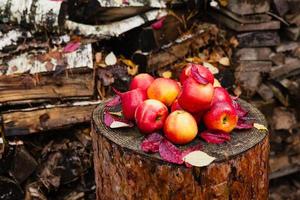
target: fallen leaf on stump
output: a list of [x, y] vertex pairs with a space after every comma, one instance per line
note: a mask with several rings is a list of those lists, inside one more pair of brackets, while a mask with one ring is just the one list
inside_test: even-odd
[[159, 146], [159, 153], [162, 159], [171, 163], [179, 164], [183, 164], [182, 155], [182, 154], [179, 148], [178, 148], [169, 141], [165, 139], [163, 139]]
[[220, 131], [208, 130], [206, 130], [200, 133], [200, 137], [204, 139], [206, 142], [214, 144], [221, 144], [225, 142], [230, 140], [230, 134]]
[[213, 162], [216, 158], [209, 155], [202, 151], [194, 151], [190, 153], [183, 157], [183, 161], [193, 166], [200, 167], [208, 166], [209, 164]]
[[117, 117], [110, 114], [109, 112], [105, 111], [104, 114], [104, 122], [107, 127], [114, 128], [131, 127], [135, 126], [134, 125], [133, 123], [124, 119], [120, 118]]
[[163, 139], [163, 135], [162, 137], [161, 135], [157, 133], [153, 133], [148, 136], [142, 141], [141, 146], [142, 151], [149, 153], [154, 153], [159, 152], [159, 148], [160, 144]]
[[254, 123], [253, 126], [254, 127], [259, 130], [264, 130], [268, 131], [268, 129], [263, 125], [258, 123]]
[[113, 107], [118, 105], [121, 104], [121, 99], [119, 95], [117, 95], [105, 104], [106, 107]]
[[249, 129], [253, 128], [253, 123], [249, 122], [248, 122], [245, 120], [241, 118], [239, 118], [237, 124], [235, 128], [236, 129], [240, 130]]

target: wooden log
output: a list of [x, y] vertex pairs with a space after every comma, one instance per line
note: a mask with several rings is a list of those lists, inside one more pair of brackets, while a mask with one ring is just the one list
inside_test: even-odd
[[92, 111], [99, 102], [100, 101], [89, 101], [87, 102], [77, 102], [70, 104], [65, 104], [56, 106], [52, 105], [38, 107], [26, 109], [17, 110], [5, 112], [1, 114], [3, 126], [3, 129], [5, 136], [26, 135], [38, 132], [55, 129], [64, 128], [73, 125], [90, 121]]
[[300, 59], [289, 57], [287, 57], [284, 64], [279, 66], [273, 67], [270, 74], [270, 77], [274, 79], [282, 79], [286, 77], [288, 77], [296, 75], [300, 73]]
[[239, 15], [244, 15], [260, 13], [264, 13], [269, 11], [270, 7], [270, 0], [229, 0], [228, 3], [227, 8], [231, 11]]
[[270, 57], [271, 52], [272, 52], [270, 48], [263, 47], [261, 48], [243, 48], [239, 49], [234, 53], [234, 57], [238, 60], [247, 61], [245, 60], [254, 61], [270, 60], [269, 55]]
[[[220, 145], [213, 145], [202, 142], [203, 146], [203, 151], [216, 157], [217, 161], [206, 167], [200, 168], [194, 167], [190, 168], [169, 163], [164, 161], [156, 154], [146, 154], [141, 151], [139, 146], [143, 137], [136, 128], [128, 129], [109, 129], [103, 123], [103, 117], [104, 103], [93, 112], [92, 128], [92, 132], [94, 155], [94, 165], [97, 189], [96, 189], [97, 199], [151, 199], [155, 200], [162, 199], [241, 199], [245, 200], [249, 199], [267, 199], [268, 195], [268, 159], [269, 151], [268, 134], [264, 131], [260, 131], [255, 129], [231, 133], [232, 139], [230, 142]], [[259, 123], [266, 125], [264, 118], [257, 109], [242, 101], [242, 104], [245, 108], [250, 109], [250, 115], [256, 119]], [[180, 148], [185, 148], [188, 146], [184, 146]]]
[[192, 49], [196, 50], [200, 48], [205, 46], [211, 42], [215, 41], [219, 32], [219, 30], [215, 25], [211, 24], [202, 24], [196, 29], [195, 33], [191, 34], [185, 35], [175, 40], [175, 42], [169, 44], [164, 46], [157, 51], [144, 53], [142, 52], [136, 52], [133, 56], [133, 61], [141, 66], [146, 66], [149, 71], [160, 68], [164, 67], [177, 61], [184, 58]]
[[72, 71], [68, 71], [68, 73], [63, 73], [53, 76], [53, 73], [42, 74], [38, 76], [34, 75], [8, 75], [0, 76], [0, 105], [11, 104], [30, 103], [46, 101], [51, 101], [55, 100], [58, 101], [70, 99], [91, 99], [94, 95], [94, 88], [95, 82], [94, 77], [93, 70], [89, 70], [83, 71], [74, 70]]
[[219, 22], [223, 24], [229, 28], [235, 31], [240, 32], [252, 31], [271, 30], [276, 30], [280, 29], [280, 21], [278, 21], [274, 20], [265, 22], [257, 23], [245, 23], [247, 24], [240, 23], [230, 18], [225, 15], [221, 14], [218, 12], [209, 12], [210, 16], [217, 20]]
[[277, 32], [271, 31], [259, 31], [255, 32], [251, 32], [239, 34], [238, 33], [237, 38], [239, 42], [239, 47], [262, 47], [275, 46], [279, 44], [280, 42], [280, 38]]

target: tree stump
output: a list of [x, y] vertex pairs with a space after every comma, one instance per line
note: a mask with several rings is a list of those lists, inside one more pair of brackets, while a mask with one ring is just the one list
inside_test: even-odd
[[[197, 167], [188, 168], [183, 165], [178, 165], [169, 163], [162, 160], [158, 154], [147, 154], [140, 150], [140, 144], [144, 137], [136, 128], [111, 129], [105, 126], [103, 119], [104, 104], [102, 104], [93, 112], [92, 125], [92, 132], [94, 155], [95, 178], [97, 187], [96, 190], [97, 200], [138, 199], [136, 200], [148, 199], [158, 200], [163, 199], [168, 199], [172, 200], [181, 199], [187, 200], [192, 199], [240, 199], [244, 200], [251, 199], [259, 200], [268, 198], [268, 169], [269, 141], [267, 131], [260, 130], [253, 128], [249, 130], [237, 131], [231, 133], [232, 137], [231, 141], [220, 145], [216, 145], [210, 144], [200, 141], [203, 145], [203, 151], [217, 158], [213, 163], [206, 167], [201, 168]], [[244, 101], [240, 100], [241, 105], [245, 108], [249, 110], [249, 116], [255, 118], [255, 122], [262, 124], [266, 126], [266, 122], [263, 115], [255, 108]], [[114, 112], [121, 109], [117, 107], [112, 109]], [[187, 148], [188, 145], [180, 146], [181, 149]], [[201, 139], [196, 139], [192, 145]]]

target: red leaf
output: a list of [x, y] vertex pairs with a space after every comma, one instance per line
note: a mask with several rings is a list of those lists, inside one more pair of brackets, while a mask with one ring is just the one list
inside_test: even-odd
[[206, 142], [216, 144], [220, 144], [230, 140], [230, 134], [220, 131], [207, 130], [200, 133], [200, 137], [204, 139]]
[[209, 81], [199, 73], [198, 68], [194, 65], [192, 65], [191, 70], [191, 77], [196, 81], [201, 84], [205, 84], [204, 85], [209, 83]]
[[159, 19], [151, 25], [152, 28], [156, 30], [158, 30], [162, 28], [163, 26], [163, 22], [164, 24], [165, 17], [163, 17]]
[[119, 95], [116, 95], [116, 96], [105, 104], [106, 107], [113, 107], [119, 105], [121, 103], [121, 99]]
[[232, 99], [232, 104], [239, 118], [241, 117], [245, 117], [248, 113], [248, 111], [243, 108], [242, 107], [236, 100]]
[[159, 153], [162, 159], [169, 162], [177, 164], [183, 164], [182, 156], [182, 152], [177, 147], [167, 140], [165, 139], [163, 139], [159, 146]]
[[163, 136], [159, 135], [161, 134], [155, 133], [153, 133], [151, 134], [144, 139], [141, 144], [141, 148], [144, 152], [155, 153], [159, 151], [159, 147], [162, 140], [163, 140]]
[[236, 126], [235, 129], [243, 130], [244, 129], [249, 129], [253, 128], [253, 124], [252, 122], [248, 122], [244, 119], [243, 118], [239, 118]]
[[112, 115], [107, 111], [105, 111], [104, 114], [104, 122], [107, 127], [114, 128], [131, 127], [135, 126], [134, 125], [132, 122], [128, 121], [125, 119], [119, 118]]
[[66, 53], [70, 53], [76, 51], [80, 46], [80, 42], [70, 42], [64, 47], [63, 52]]

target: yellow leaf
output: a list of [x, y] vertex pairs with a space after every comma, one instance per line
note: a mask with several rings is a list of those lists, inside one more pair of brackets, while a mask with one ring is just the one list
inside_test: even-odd
[[170, 71], [166, 71], [162, 73], [162, 77], [165, 78], [171, 78], [172, 76], [172, 72]]
[[216, 159], [216, 158], [209, 155], [202, 151], [194, 151], [190, 153], [183, 157], [184, 162], [189, 163], [191, 165], [199, 167], [207, 166], [208, 165]]
[[105, 64], [108, 65], [115, 65], [117, 63], [117, 59], [114, 53], [112, 52], [110, 52], [105, 58]]
[[203, 62], [203, 66], [207, 68], [211, 71], [212, 74], [218, 74], [219, 72], [218, 68], [217, 68], [211, 64], [207, 62]]
[[259, 130], [264, 130], [268, 131], [268, 129], [263, 125], [258, 123], [254, 123], [253, 126], [254, 127]]
[[214, 81], [213, 87], [221, 87], [221, 85], [219, 81], [215, 78]]
[[127, 70], [128, 74], [133, 76], [137, 74], [138, 70], [138, 65], [137, 65], [130, 60], [129, 59], [121, 58], [120, 61], [124, 63], [126, 66], [127, 64]]
[[122, 117], [123, 116], [122, 111], [118, 111], [120, 112], [108, 112], [112, 115], [116, 115], [114, 116]]
[[228, 0], [218, 0], [221, 6], [226, 7], [228, 4]]
[[224, 66], [229, 66], [230, 64], [229, 58], [227, 57], [222, 57], [219, 61], [220, 64]]

